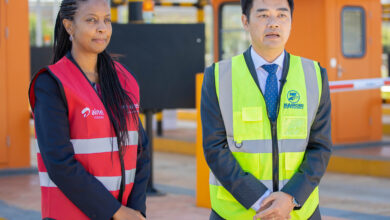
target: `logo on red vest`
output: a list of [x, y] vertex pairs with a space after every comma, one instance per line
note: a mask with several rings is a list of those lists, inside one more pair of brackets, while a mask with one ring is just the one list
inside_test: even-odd
[[135, 103], [134, 106], [134, 107], [129, 106], [131, 105], [123, 105], [122, 108], [127, 109], [127, 113], [130, 114], [135, 113], [139, 113], [139, 104]]
[[81, 113], [84, 117], [85, 118], [89, 116], [90, 114], [90, 108], [87, 107], [85, 108], [81, 111]]
[[83, 118], [87, 118], [90, 114], [94, 119], [103, 119], [104, 117], [104, 112], [103, 110], [95, 109], [91, 110], [89, 107], [85, 107], [81, 112], [81, 114], [85, 117]]

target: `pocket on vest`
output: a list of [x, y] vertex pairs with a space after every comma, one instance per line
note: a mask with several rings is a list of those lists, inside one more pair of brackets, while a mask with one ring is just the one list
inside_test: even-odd
[[287, 180], [288, 181], [295, 173], [299, 168], [299, 167], [301, 164], [304, 156], [304, 152], [288, 152], [290, 153], [285, 153], [285, 170], [286, 174], [285, 177]]
[[283, 116], [285, 117], [282, 117], [281, 125], [282, 123], [281, 130], [281, 135], [282, 135], [281, 139], [306, 139], [307, 135], [307, 119], [306, 117], [292, 116]]
[[246, 107], [242, 108], [242, 120], [246, 122], [251, 122], [262, 121], [262, 108], [260, 107]]
[[262, 139], [264, 138], [263, 117], [263, 111], [262, 107], [243, 107], [237, 110], [239, 111], [234, 112], [234, 121], [233, 125], [234, 129], [234, 136], [235, 140], [239, 143], [243, 140], [251, 140]]

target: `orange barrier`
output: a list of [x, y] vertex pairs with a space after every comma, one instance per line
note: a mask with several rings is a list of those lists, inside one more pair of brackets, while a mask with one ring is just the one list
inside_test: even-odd
[[28, 19], [28, 0], [21, 1], [0, 1], [0, 168], [21, 168], [30, 166], [29, 121], [28, 99], [27, 92], [30, 76], [30, 53]]
[[196, 206], [211, 208], [209, 193], [209, 187], [208, 183], [209, 175], [209, 169], [204, 156], [202, 144], [202, 130], [200, 112], [201, 91], [203, 79], [203, 74], [196, 74], [196, 100], [197, 118], [197, 122], [196, 147], [196, 187]]

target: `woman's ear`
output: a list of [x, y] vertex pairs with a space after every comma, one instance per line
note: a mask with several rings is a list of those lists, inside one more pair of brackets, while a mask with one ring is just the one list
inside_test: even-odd
[[73, 28], [73, 22], [71, 20], [67, 19], [63, 19], [63, 21], [62, 21], [65, 28], [68, 34], [71, 36], [74, 34], [73, 31], [74, 33]]

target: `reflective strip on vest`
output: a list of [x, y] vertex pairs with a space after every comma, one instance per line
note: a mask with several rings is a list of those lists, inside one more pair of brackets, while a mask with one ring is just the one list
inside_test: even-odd
[[[319, 98], [319, 88], [321, 88], [322, 88], [322, 85], [320, 86], [318, 82], [318, 78], [319, 78], [316, 73], [317, 72], [314, 65], [313, 61], [310, 60], [305, 58], [301, 58], [302, 62], [302, 66], [305, 74], [306, 83], [307, 97], [307, 103], [316, 103], [317, 105], [312, 104], [312, 105], [308, 104], [308, 122], [313, 122], [317, 111], [320, 99]], [[310, 131], [312, 123], [311, 123], [307, 125], [308, 133], [306, 134], [310, 134]], [[308, 136], [307, 139], [309, 138]]]
[[[71, 139], [70, 141], [72, 144], [74, 149], [74, 153], [77, 154], [90, 154], [97, 153], [112, 152], [118, 151], [117, 138], [118, 137], [109, 137], [105, 138], [85, 139]], [[128, 131], [129, 142], [128, 145], [138, 145], [138, 131]], [[38, 144], [36, 141], [36, 152], [40, 154], [39, 146], [38, 148]]]
[[[211, 171], [210, 170], [209, 179], [209, 184], [216, 186], [220, 186], [223, 187], [223, 186], [217, 179]], [[266, 186], [268, 187], [266, 188], [272, 189], [272, 184], [273, 186], [272, 180], [259, 180]], [[279, 182], [280, 185], [284, 185], [285, 183], [285, 181], [281, 180]]]
[[[237, 161], [245, 172], [250, 172], [272, 191], [273, 187], [272, 178], [272, 138], [269, 130], [264, 130], [264, 134], [254, 133], [250, 126], [259, 124], [262, 129], [269, 129], [269, 120], [262, 110], [266, 109], [264, 99], [256, 85], [247, 83], [252, 78], [242, 54], [231, 59], [222, 61], [215, 65], [215, 84], [221, 112], [225, 127], [228, 145]], [[319, 66], [312, 60], [291, 55], [289, 73], [286, 80], [291, 82], [285, 84], [281, 92], [280, 109], [285, 110], [279, 112], [277, 125], [279, 158], [279, 190], [284, 186], [298, 169], [303, 159], [310, 135], [310, 129], [316, 115], [320, 100], [322, 84]], [[238, 203], [234, 198], [221, 184], [210, 171], [210, 192], [212, 207], [219, 215], [225, 218], [237, 218], [244, 219], [253, 217], [251, 210], [247, 210]], [[299, 211], [293, 211], [291, 215], [293, 219], [308, 218], [314, 211], [318, 204], [318, 188], [316, 188]], [[288, 99], [287, 89], [295, 90], [293, 81], [300, 79], [297, 91], [303, 92], [304, 96], [297, 95], [302, 99], [300, 109], [305, 111], [299, 113], [294, 113], [294, 109], [283, 106]], [[248, 97], [243, 102], [236, 93], [249, 92], [256, 96], [258, 92], [261, 97], [260, 106], [258, 101], [254, 102]], [[234, 133], [234, 129], [242, 129], [252, 132], [253, 138], [243, 138]], [[239, 87], [239, 80], [243, 80], [249, 87]], [[246, 124], [235, 125], [234, 120], [244, 120]], [[233, 81], [233, 70], [236, 75]], [[234, 99], [235, 95], [240, 100]], [[292, 101], [286, 104], [294, 104]], [[242, 104], [237, 105], [236, 101]]]
[[224, 60], [219, 62], [219, 73], [218, 71], [219, 77], [219, 90], [219, 104], [221, 111], [222, 116], [224, 123], [227, 137], [229, 138], [233, 138], [233, 110], [232, 105], [233, 107], [232, 96], [233, 98], [232, 89], [232, 62], [229, 58], [229, 60]]
[[[120, 190], [121, 178], [121, 176], [114, 176], [110, 177], [104, 176], [95, 176], [95, 178], [99, 180], [109, 191], [116, 191]], [[49, 177], [47, 172], [39, 172], [40, 186], [43, 187], [57, 187], [57, 186]], [[130, 170], [126, 170], [125, 173], [126, 178], [125, 183], [128, 184], [133, 183], [135, 177], [136, 169], [132, 169]]]
[[[272, 146], [272, 140], [244, 140], [241, 144], [237, 144], [232, 137], [228, 137], [227, 139], [229, 146], [235, 146], [229, 149], [233, 152], [258, 153], [272, 153], [272, 147], [266, 147], [268, 146]], [[289, 139], [288, 141], [290, 145], [286, 148], [281, 148], [280, 146], [284, 146], [285, 144], [281, 143], [285, 140], [279, 140], [279, 149], [279, 153], [292, 152], [302, 152], [306, 150], [306, 147], [304, 147], [307, 143], [307, 139]], [[264, 147], [258, 147], [260, 146], [266, 146]]]

